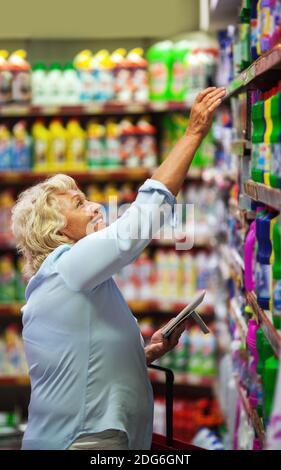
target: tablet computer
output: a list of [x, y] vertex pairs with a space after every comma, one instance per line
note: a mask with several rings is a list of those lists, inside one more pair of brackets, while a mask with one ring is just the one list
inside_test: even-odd
[[168, 338], [173, 332], [177, 326], [191, 316], [196, 320], [204, 333], [208, 333], [209, 330], [199, 315], [194, 311], [202, 302], [205, 296], [206, 292], [207, 291], [203, 291], [196, 296], [181, 312], [162, 329], [162, 333], [165, 338]]

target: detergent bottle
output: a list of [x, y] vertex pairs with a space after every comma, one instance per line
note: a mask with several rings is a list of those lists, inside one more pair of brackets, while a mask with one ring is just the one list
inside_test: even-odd
[[94, 94], [94, 83], [92, 70], [91, 66], [92, 60], [92, 52], [89, 50], [83, 50], [75, 56], [74, 61], [74, 66], [77, 71], [79, 82], [80, 80], [80, 102], [84, 103], [93, 100]]
[[172, 100], [179, 101], [184, 101], [186, 94], [186, 85], [187, 87], [186, 78], [186, 64], [185, 60], [186, 56], [189, 52], [189, 45], [188, 41], [184, 40], [175, 44], [173, 48], [172, 68], [171, 73], [170, 96]]
[[57, 62], [53, 62], [50, 66], [48, 73], [47, 80], [47, 97], [46, 101], [50, 104], [57, 104], [61, 105], [63, 100], [63, 76], [62, 65]]
[[67, 136], [67, 154], [66, 152], [67, 166], [69, 171], [84, 171], [86, 168], [85, 147], [86, 145], [86, 134], [84, 130], [80, 125], [77, 119], [72, 119], [68, 121], [66, 128]]
[[263, 53], [267, 52], [270, 48], [269, 44], [270, 38], [271, 20], [271, 16], [270, 5], [272, 0], [261, 0], [261, 52]]
[[60, 119], [53, 119], [50, 124], [49, 129], [50, 133], [50, 137], [49, 154], [48, 159], [51, 171], [67, 171], [67, 163], [66, 159], [67, 149], [67, 133]]
[[148, 117], [144, 116], [138, 121], [136, 125], [138, 129], [139, 140], [140, 158], [141, 165], [146, 168], [155, 168], [157, 163], [157, 151], [156, 134], [157, 130], [156, 130], [155, 126], [150, 123]]
[[0, 302], [14, 302], [16, 298], [16, 285], [15, 280], [16, 274], [12, 258], [8, 255], [5, 255], [0, 258]]
[[106, 166], [110, 168], [119, 167], [122, 165], [121, 154], [121, 129], [120, 125], [114, 120], [111, 119], [106, 122], [106, 157], [105, 162]]
[[87, 164], [89, 168], [96, 168], [104, 166], [105, 162], [106, 153], [105, 144], [105, 127], [94, 120], [92, 120], [88, 123], [87, 130], [87, 147], [86, 156]]
[[146, 103], [149, 97], [148, 76], [148, 65], [147, 61], [144, 57], [144, 52], [142, 48], [136, 48], [129, 51], [127, 56], [127, 60], [129, 60], [131, 67], [131, 81], [132, 85], [133, 101], [141, 103]]
[[135, 126], [130, 118], [124, 118], [120, 123], [120, 127], [121, 135], [120, 133], [121, 141], [121, 157], [123, 165], [129, 167], [140, 167], [140, 158], [141, 154], [139, 146], [139, 139], [138, 130], [137, 126]]
[[260, 98], [252, 105], [252, 118], [253, 126], [252, 143], [253, 141], [252, 152], [251, 176], [254, 182], [264, 183], [263, 172], [264, 174], [264, 158], [262, 150], [262, 146], [264, 141], [265, 127], [266, 129], [264, 114], [264, 103]]
[[62, 75], [61, 103], [65, 105], [75, 105], [79, 103], [81, 90], [80, 89], [80, 82], [77, 71], [71, 62], [65, 64], [63, 68]]
[[99, 63], [99, 77], [100, 89], [99, 98], [100, 100], [109, 101], [114, 99], [114, 93], [115, 95], [114, 86], [114, 64], [107, 50], [106, 53], [103, 54]]
[[246, 340], [247, 346], [250, 352], [249, 365], [249, 389], [250, 387], [249, 394], [249, 398], [252, 408], [256, 408], [258, 401], [257, 378], [256, 373], [258, 358], [258, 353], [256, 345], [256, 336], [259, 326], [255, 319], [251, 319], [248, 323], [248, 328]]
[[158, 43], [154, 45], [148, 50], [147, 55], [149, 71], [149, 76], [150, 98], [153, 101], [163, 101], [170, 99], [170, 93], [171, 73], [173, 57], [173, 43], [170, 41], [164, 41]]
[[32, 68], [32, 103], [35, 105], [41, 105], [48, 104], [48, 86], [47, 82], [48, 78], [47, 72], [47, 68], [45, 64], [40, 62], [35, 64]]
[[11, 156], [12, 152], [11, 139], [11, 135], [9, 130], [7, 126], [3, 124], [1, 125], [0, 126], [0, 171], [10, 170], [11, 166]]
[[13, 135], [12, 140], [12, 144], [11, 165], [12, 169], [22, 171], [31, 169], [32, 164], [31, 159], [31, 140], [30, 136], [27, 131], [27, 123], [24, 121], [19, 121], [13, 126], [12, 133]]
[[251, 5], [251, 23], [250, 21], [251, 27], [251, 54], [252, 60], [257, 60], [258, 56], [257, 50], [258, 30], [258, 15], [257, 8], [258, 0], [252, 0]]
[[31, 69], [30, 65], [26, 59], [27, 55], [26, 51], [22, 50], [17, 50], [11, 54], [8, 60], [9, 62], [10, 69], [12, 72], [13, 77], [12, 86], [12, 100], [17, 103], [31, 103]]
[[264, 110], [265, 122], [266, 124], [264, 138], [265, 155], [264, 162], [264, 183], [269, 186], [270, 184], [270, 171], [271, 167], [272, 149], [271, 143], [272, 139], [273, 126], [272, 115], [272, 93], [273, 91], [269, 91], [271, 92], [265, 93]]
[[114, 72], [114, 78], [115, 100], [122, 102], [128, 102], [132, 101], [133, 97], [132, 75], [131, 70], [131, 65], [130, 60], [126, 57], [127, 53], [126, 49], [120, 48], [113, 52], [111, 56], [111, 60], [114, 65], [113, 74]]
[[272, 287], [273, 295], [273, 306], [272, 310], [273, 322], [276, 329], [281, 329], [281, 234], [280, 219], [273, 226], [273, 255], [272, 275], [273, 283]]
[[256, 275], [256, 280], [257, 300], [261, 308], [265, 310], [269, 310], [272, 297], [272, 275], [271, 271], [272, 241], [272, 225], [276, 222], [277, 212], [271, 212], [264, 215], [259, 215], [256, 220], [256, 233], [258, 245], [257, 252]]
[[247, 235], [244, 247], [244, 262], [245, 266], [244, 281], [245, 289], [248, 291], [255, 291], [255, 278], [254, 274], [255, 270], [255, 256], [256, 234], [256, 219], [251, 224]]
[[271, 100], [271, 106], [272, 128], [271, 139], [272, 155], [270, 169], [270, 185], [275, 188], [281, 188], [281, 161], [280, 157], [281, 149], [281, 81], [274, 95]]
[[265, 426], [269, 425], [268, 424], [271, 413], [273, 403], [275, 388], [277, 377], [279, 366], [279, 362], [278, 358], [274, 356], [273, 352], [272, 350], [271, 356], [266, 359], [264, 366], [262, 380], [263, 378], [264, 401], [263, 414]]
[[13, 80], [12, 73], [10, 67], [10, 65], [7, 59], [8, 57], [8, 51], [4, 50], [0, 50], [0, 105], [10, 103], [12, 99], [12, 78]]
[[114, 79], [113, 74], [114, 64], [107, 50], [104, 49], [99, 51], [92, 57], [91, 62], [91, 68], [93, 79], [93, 85], [94, 89], [93, 100], [104, 101], [113, 99], [114, 95]]
[[20, 302], [26, 301], [25, 300], [26, 281], [24, 278], [24, 261], [22, 257], [21, 257], [17, 259], [16, 266], [16, 279], [15, 277], [16, 285], [16, 300]]
[[50, 134], [49, 129], [45, 125], [43, 120], [37, 119], [32, 127], [33, 149], [33, 170], [40, 172], [47, 172], [50, 170], [50, 166], [48, 158], [49, 156]]
[[0, 239], [2, 243], [9, 245], [13, 245], [14, 239], [11, 226], [12, 209], [15, 203], [12, 192], [8, 189], [0, 192]]

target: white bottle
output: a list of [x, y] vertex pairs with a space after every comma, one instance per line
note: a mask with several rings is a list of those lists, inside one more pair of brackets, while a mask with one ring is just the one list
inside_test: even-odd
[[45, 64], [41, 63], [36, 63], [32, 69], [32, 103], [35, 105], [41, 105], [46, 104], [47, 96], [47, 70]]
[[50, 105], [58, 104], [62, 104], [63, 98], [63, 79], [62, 68], [59, 63], [53, 63], [50, 67], [48, 74], [47, 83], [47, 87], [46, 85], [47, 91], [46, 104], [52, 104]]
[[62, 74], [62, 80], [61, 84], [62, 96], [61, 104], [72, 104], [74, 105], [79, 103], [81, 87], [77, 72], [71, 63], [67, 63], [64, 67]]

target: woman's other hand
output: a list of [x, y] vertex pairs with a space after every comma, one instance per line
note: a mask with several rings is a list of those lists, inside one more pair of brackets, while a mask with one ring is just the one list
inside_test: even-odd
[[145, 347], [145, 352], [147, 361], [147, 365], [151, 363], [173, 349], [178, 343], [180, 337], [185, 329], [187, 325], [187, 321], [180, 324], [169, 337], [168, 339], [163, 336], [162, 332], [162, 328], [158, 330], [152, 335], [150, 344]]

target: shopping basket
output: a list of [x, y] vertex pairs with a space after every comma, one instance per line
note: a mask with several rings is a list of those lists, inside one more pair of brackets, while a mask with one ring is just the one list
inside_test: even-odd
[[174, 377], [173, 371], [169, 369], [162, 367], [154, 365], [150, 365], [149, 368], [165, 373], [166, 378], [165, 385], [166, 414], [166, 436], [154, 433], [153, 434], [151, 450], [159, 451], [162, 450], [206, 450], [196, 446], [177, 440], [173, 438], [173, 399]]

